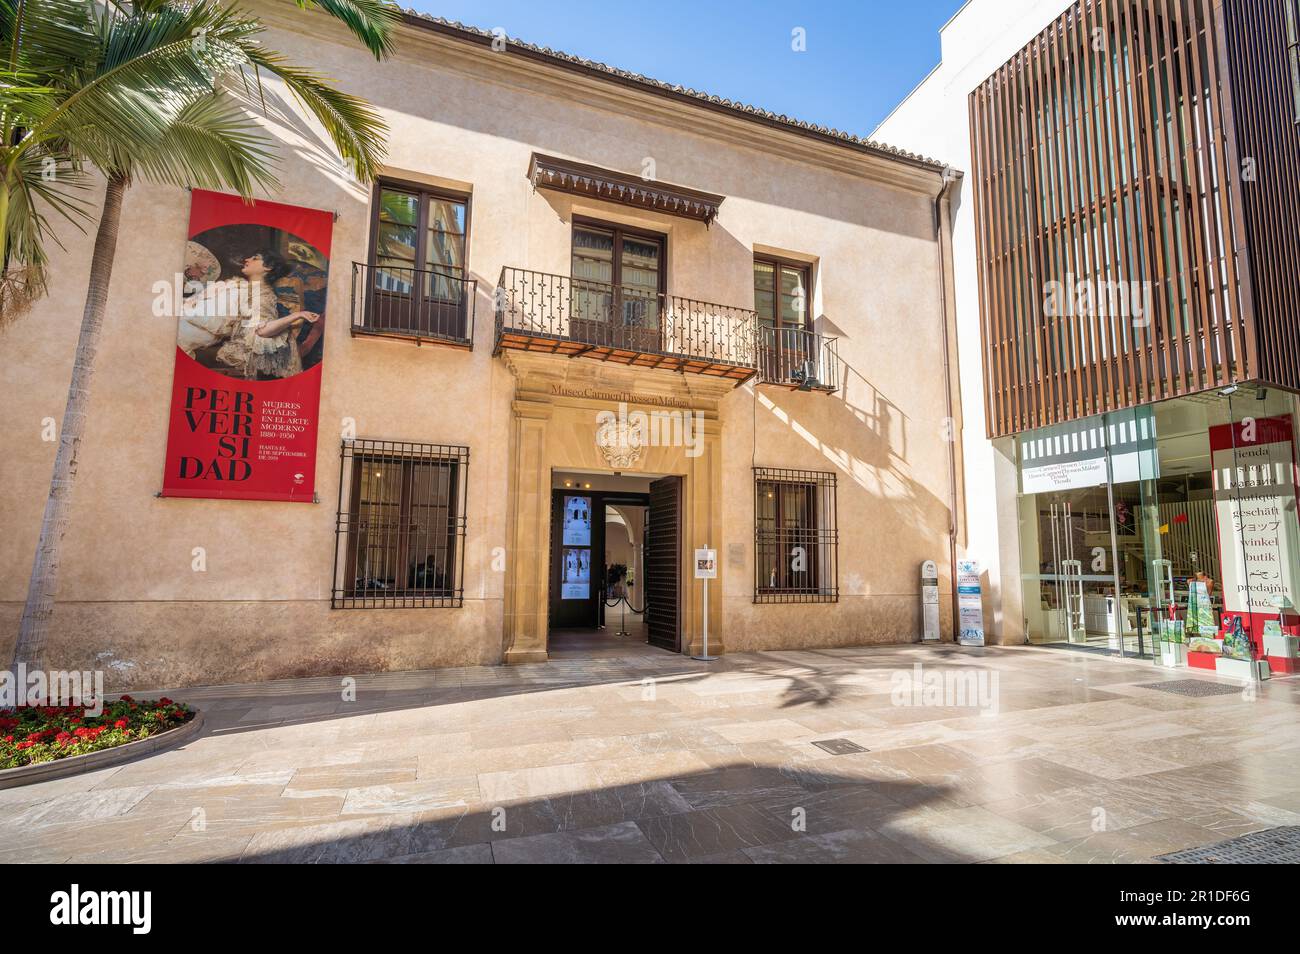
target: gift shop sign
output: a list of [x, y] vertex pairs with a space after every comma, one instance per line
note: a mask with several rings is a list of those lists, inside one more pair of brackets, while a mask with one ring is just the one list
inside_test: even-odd
[[1289, 415], [1217, 426], [1210, 429], [1215, 502], [1225, 609], [1239, 613], [1277, 615], [1282, 607], [1295, 607], [1300, 579], [1300, 548], [1297, 537], [1297, 477], [1293, 441], [1293, 424]]

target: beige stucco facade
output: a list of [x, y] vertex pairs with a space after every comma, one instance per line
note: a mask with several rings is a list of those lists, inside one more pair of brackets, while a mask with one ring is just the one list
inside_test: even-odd
[[[369, 259], [372, 192], [350, 179], [317, 130], [270, 88], [271, 105], [287, 114], [269, 127], [284, 159], [275, 201], [335, 211], [314, 504], [160, 498], [175, 336], [175, 321], [151, 316], [154, 282], [172, 279], [181, 264], [190, 204], [184, 190], [138, 184], [129, 191], [64, 555], [48, 664], [59, 668], [103, 668], [118, 688], [539, 660], [546, 654], [550, 495], [555, 471], [610, 473], [594, 439], [596, 415], [619, 405], [699, 410], [704, 416], [704, 453], [691, 458], [681, 447], [652, 447], [625, 473], [683, 476], [682, 646], [697, 651], [704, 609], [686, 557], [692, 547], [717, 547], [721, 565], [710, 603], [710, 649], [727, 651], [915, 641], [921, 631], [920, 564], [930, 558], [940, 565], [944, 635], [951, 633], [950, 522], [961, 532], [960, 417], [953, 407], [955, 346], [945, 335], [944, 303], [950, 282], [934, 227], [942, 171], [931, 165], [846, 145], [414, 27], [402, 28], [395, 57], [376, 65], [325, 18], [274, 4], [275, 43], [379, 107], [391, 126], [387, 171], [394, 177], [470, 193], [468, 267], [478, 284], [473, 350], [349, 335], [351, 263]], [[812, 264], [816, 328], [839, 339], [840, 388], [828, 395], [552, 355], [494, 352], [493, 290], [503, 266], [568, 274], [575, 214], [666, 234], [668, 293], [752, 309], [754, 254], [771, 253]], [[463, 606], [454, 609], [330, 609], [341, 437], [351, 427], [357, 435], [469, 446]], [[0, 498], [0, 651], [8, 653], [16, 633], [55, 449], [43, 422], [61, 419], [90, 255], [90, 237], [65, 229], [50, 298], [3, 330], [3, 494]], [[837, 479], [839, 599], [833, 603], [774, 605], [754, 602], [754, 465], [833, 472]], [[657, 179], [726, 196], [712, 224], [534, 187], [525, 174], [535, 151], [636, 174], [651, 160]]]

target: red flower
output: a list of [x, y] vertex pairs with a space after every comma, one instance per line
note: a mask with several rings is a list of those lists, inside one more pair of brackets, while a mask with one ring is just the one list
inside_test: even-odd
[[164, 706], [171, 705], [173, 701], [168, 698], [164, 697], [158, 700], [160, 704]]
[[119, 719], [114, 722], [114, 727], [118, 729], [125, 729], [128, 725], [128, 721], [125, 719]]
[[17, 744], [16, 749], [20, 750], [24, 750], [32, 747], [35, 743], [32, 741], [25, 741]]
[[133, 702], [133, 696], [123, 694], [119, 699], [128, 703]]

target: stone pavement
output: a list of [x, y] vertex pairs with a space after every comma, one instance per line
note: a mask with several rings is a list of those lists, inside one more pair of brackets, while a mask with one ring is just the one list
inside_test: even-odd
[[[1142, 686], [1188, 677], [1219, 685], [1215, 678], [1085, 654], [1032, 648], [878, 647], [730, 655], [709, 666], [673, 654], [617, 645], [536, 665], [358, 676], [356, 701], [343, 701], [338, 677], [171, 691], [207, 713], [203, 735], [181, 748], [91, 774], [0, 792], [0, 862], [728, 862], [1144, 862], [1162, 854], [1300, 820], [1300, 680], [1275, 679], [1255, 693], [1187, 697]], [[926, 697], [927, 678], [965, 676], [966, 698]], [[869, 751], [834, 756], [811, 743], [844, 738]]]

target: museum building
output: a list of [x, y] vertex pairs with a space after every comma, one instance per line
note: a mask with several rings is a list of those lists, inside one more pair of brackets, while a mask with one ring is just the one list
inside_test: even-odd
[[[230, 195], [135, 184], [128, 193], [76, 484], [46, 665], [108, 671], [110, 689], [546, 660], [559, 644], [572, 651], [618, 639], [658, 652], [700, 653], [706, 620], [711, 653], [916, 641], [923, 634], [922, 563], [938, 564], [940, 632], [953, 637], [954, 567], [966, 548], [949, 224], [960, 173], [909, 152], [426, 16], [405, 14], [392, 57], [377, 65], [334, 21], [286, 2], [260, 2], [276, 46], [377, 106], [391, 129], [385, 169], [376, 183], [357, 183], [308, 116], [268, 81], [281, 187], [249, 206]], [[9, 360], [0, 395], [7, 409], [2, 602], [7, 638], [16, 633], [56, 444], [42, 439], [40, 422], [62, 414], [92, 239], [72, 231], [54, 262], [51, 296], [0, 332]]]

